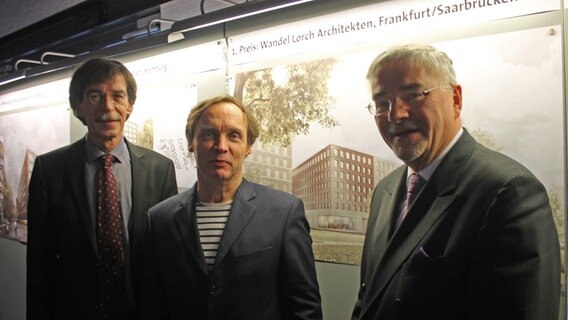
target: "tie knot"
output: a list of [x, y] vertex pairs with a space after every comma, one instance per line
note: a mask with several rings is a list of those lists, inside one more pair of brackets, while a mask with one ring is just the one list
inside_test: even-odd
[[413, 194], [417, 193], [420, 189], [425, 180], [418, 174], [417, 173], [413, 173], [408, 177], [407, 184], [407, 192]]
[[105, 168], [109, 168], [112, 167], [113, 162], [115, 162], [116, 158], [114, 155], [110, 154], [104, 154], [99, 158], [101, 163]]

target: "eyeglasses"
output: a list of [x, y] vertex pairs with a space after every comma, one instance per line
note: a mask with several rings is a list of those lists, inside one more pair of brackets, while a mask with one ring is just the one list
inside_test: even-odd
[[[91, 91], [87, 93], [87, 98], [91, 104], [96, 105], [100, 105], [101, 101], [105, 101], [106, 99], [107, 94], [97, 91]], [[128, 97], [127, 98], [127, 93], [123, 92], [116, 92], [111, 95], [111, 98], [114, 104], [121, 105], [125, 105], [127, 101]]]
[[425, 90], [413, 90], [405, 91], [397, 95], [392, 99], [388, 97], [377, 97], [371, 102], [366, 107], [369, 113], [375, 116], [383, 116], [388, 114], [397, 100], [409, 105], [415, 105], [425, 100], [425, 99], [431, 92], [441, 88], [445, 88], [448, 86], [443, 86]]

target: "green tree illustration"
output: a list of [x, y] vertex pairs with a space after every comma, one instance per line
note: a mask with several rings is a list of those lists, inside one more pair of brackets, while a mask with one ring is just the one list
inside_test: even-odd
[[246, 179], [252, 182], [253, 182], [266, 185], [266, 181], [264, 181], [262, 169], [262, 165], [258, 163], [252, 162], [246, 159], [245, 164], [245, 170], [244, 175]]
[[337, 126], [339, 122], [330, 115], [330, 110], [334, 102], [328, 91], [327, 83], [336, 60], [331, 58], [285, 66], [288, 78], [282, 83], [275, 81], [272, 68], [240, 73], [235, 76], [235, 85], [234, 96], [242, 101], [259, 123], [261, 132], [259, 139], [264, 144], [276, 143], [285, 146], [289, 145], [296, 135], [309, 133], [310, 125], [315, 122], [326, 128]]
[[138, 142], [137, 144], [141, 146], [149, 149], [153, 149], [153, 122], [152, 118], [148, 118], [143, 124], [143, 126], [142, 130], [138, 132], [137, 138]]
[[480, 129], [476, 129], [472, 131], [471, 130], [471, 135], [474, 137], [477, 142], [483, 145], [488, 148], [498, 152], [502, 152], [503, 148], [503, 147], [498, 145], [495, 141], [494, 137], [488, 131]]

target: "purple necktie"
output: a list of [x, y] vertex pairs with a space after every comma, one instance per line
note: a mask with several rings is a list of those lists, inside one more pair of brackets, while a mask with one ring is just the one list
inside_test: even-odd
[[426, 180], [422, 178], [419, 174], [415, 173], [411, 173], [407, 179], [407, 196], [404, 205], [403, 209], [397, 221], [397, 228], [402, 222], [405, 218], [411, 206], [414, 201], [416, 196], [419, 192]]
[[105, 319], [114, 319], [119, 317], [126, 304], [126, 295], [124, 273], [123, 232], [123, 223], [121, 214], [120, 199], [115, 178], [112, 171], [112, 165], [116, 158], [110, 154], [106, 154], [99, 158], [101, 166], [98, 175], [98, 185], [97, 230], [97, 239], [99, 259], [100, 287], [100, 304], [102, 317]]

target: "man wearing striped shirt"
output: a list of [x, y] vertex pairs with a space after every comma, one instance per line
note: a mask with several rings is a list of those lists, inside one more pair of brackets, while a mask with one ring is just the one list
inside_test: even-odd
[[258, 135], [258, 125], [238, 100], [230, 96], [220, 96], [201, 102], [191, 110], [186, 127], [189, 152], [195, 157], [198, 181], [192, 188], [157, 205], [149, 211], [150, 230], [143, 297], [142, 319], [322, 319], [321, 304], [309, 232], [302, 201], [290, 194], [250, 182], [243, 178], [244, 159], [252, 152], [252, 146]]
[[196, 209], [197, 225], [204, 256], [204, 257], [209, 269], [211, 269], [214, 265], [220, 241], [229, 216], [232, 201], [220, 203], [208, 203], [196, 202]]

